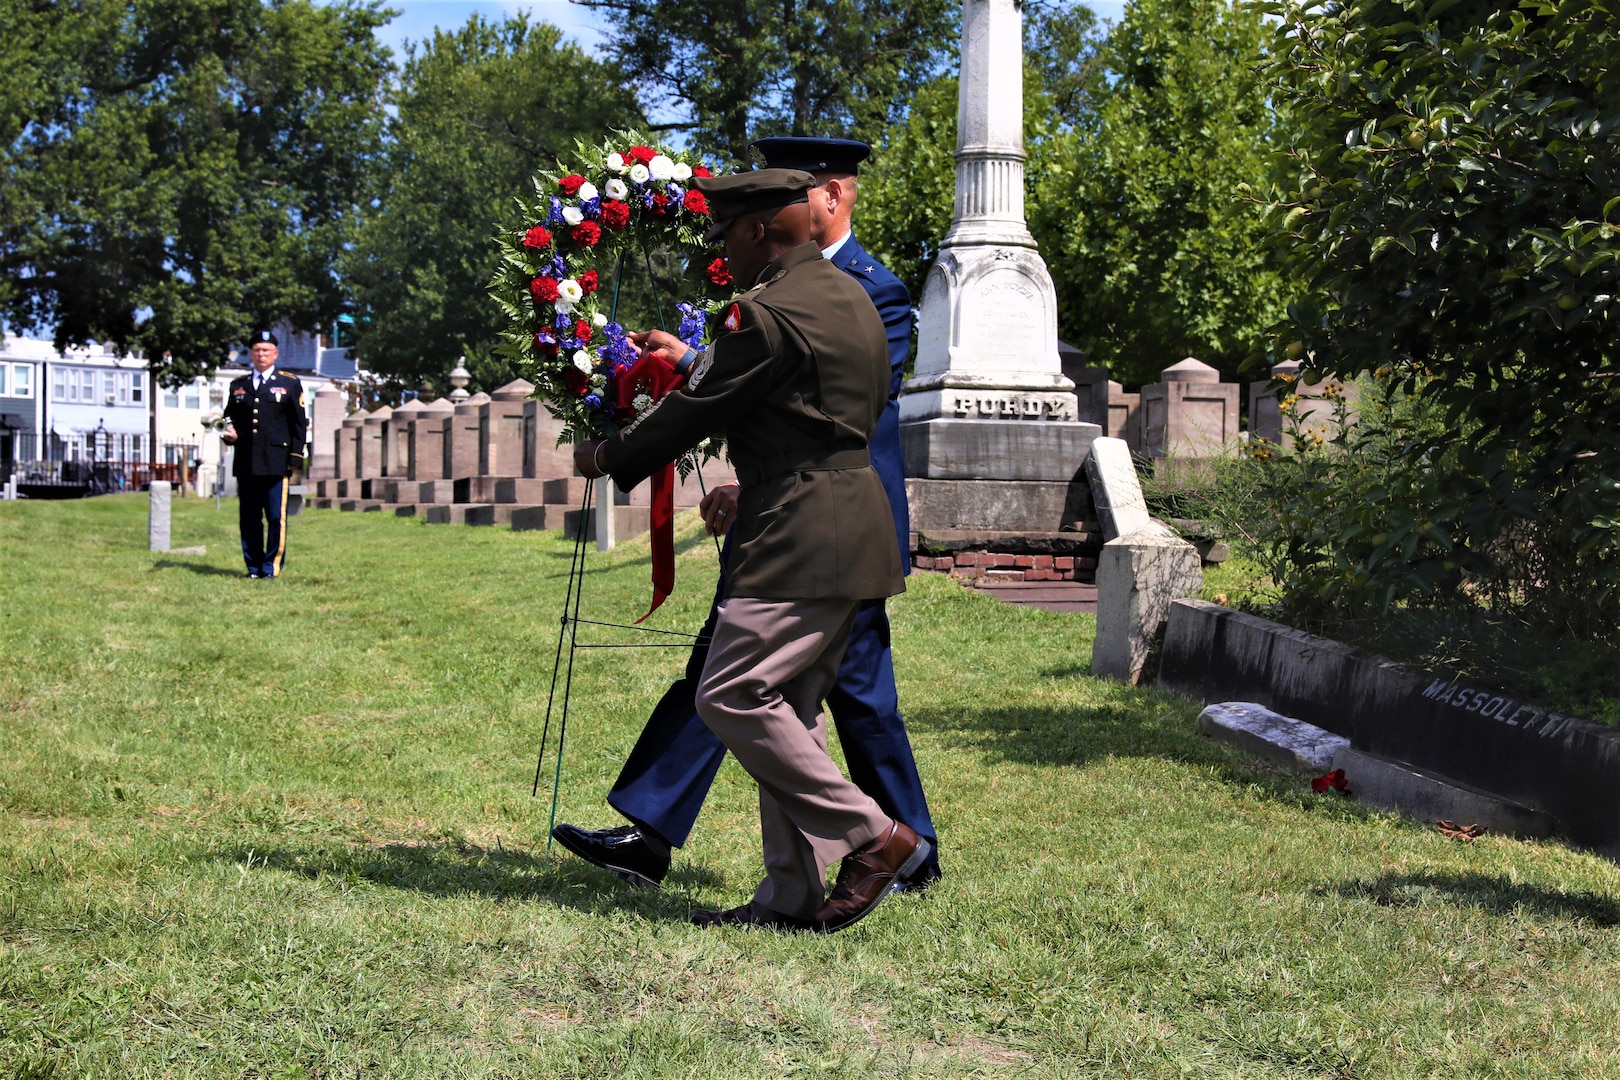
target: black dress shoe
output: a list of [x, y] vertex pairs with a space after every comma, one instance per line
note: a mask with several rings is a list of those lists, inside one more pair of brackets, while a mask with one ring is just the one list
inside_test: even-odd
[[659, 841], [648, 837], [639, 827], [633, 825], [594, 831], [563, 823], [553, 828], [552, 835], [563, 846], [586, 861], [610, 871], [634, 885], [657, 889], [667, 874], [671, 863], [669, 849]]
[[810, 921], [794, 918], [751, 902], [735, 908], [723, 910], [693, 909], [689, 914], [689, 921], [701, 928], [720, 928], [733, 926], [762, 928], [785, 932], [808, 931], [814, 927]]

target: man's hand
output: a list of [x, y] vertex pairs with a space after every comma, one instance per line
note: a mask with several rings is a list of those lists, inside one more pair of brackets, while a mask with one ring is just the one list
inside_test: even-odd
[[598, 467], [598, 450], [602, 444], [602, 440], [589, 440], [576, 444], [573, 452], [575, 467], [584, 476], [592, 479], [605, 475], [604, 471]]
[[725, 484], [717, 487], [708, 492], [700, 503], [699, 509], [708, 532], [712, 535], [722, 535], [728, 531], [735, 522], [738, 502], [739, 486], [735, 484]]
[[646, 354], [659, 356], [673, 367], [685, 356], [689, 346], [675, 335], [663, 330], [650, 330], [629, 335], [629, 340]]
[[234, 444], [237, 440], [238, 436], [233, 424], [228, 424], [221, 434], [222, 441], [228, 444]]

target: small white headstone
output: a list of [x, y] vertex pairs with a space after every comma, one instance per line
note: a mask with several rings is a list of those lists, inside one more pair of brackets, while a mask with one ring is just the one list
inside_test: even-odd
[[612, 478], [604, 475], [596, 481], [595, 504], [594, 508], [596, 545], [598, 551], [608, 551], [613, 548], [615, 541], [615, 509], [614, 488]]
[[1123, 439], [1104, 437], [1094, 440], [1086, 468], [1095, 506], [1105, 541], [1111, 541], [1144, 528], [1150, 523], [1150, 516], [1128, 445]]
[[152, 481], [149, 485], [149, 550], [157, 552], [169, 552], [171, 533], [170, 527], [171, 483], [166, 481]]

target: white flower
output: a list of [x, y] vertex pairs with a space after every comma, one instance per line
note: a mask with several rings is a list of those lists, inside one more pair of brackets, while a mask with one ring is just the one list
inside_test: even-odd
[[575, 306], [573, 301], [569, 301], [560, 295], [552, 304], [558, 314], [566, 315], [571, 314]]
[[591, 320], [593, 327], [600, 329], [605, 327], [608, 321], [607, 316], [598, 311], [593, 315]]
[[559, 301], [566, 301], [570, 307], [580, 302], [584, 296], [584, 290], [577, 280], [572, 278], [566, 278], [558, 284], [559, 296]]
[[653, 402], [652, 398], [648, 395], [643, 393], [635, 396], [632, 401], [632, 406], [638, 414], [644, 412], [652, 406]]
[[606, 390], [607, 379], [605, 375], [597, 373], [589, 376], [588, 383], [590, 388], [600, 393]]
[[587, 374], [591, 373], [593, 366], [589, 353], [582, 349], [577, 351], [573, 354], [572, 361], [573, 365], [581, 372]]
[[622, 154], [614, 152], [608, 155], [605, 162], [607, 168], [616, 173], [623, 173], [626, 169], [626, 162]]
[[580, 224], [583, 220], [584, 216], [582, 211], [576, 206], [568, 206], [563, 208], [562, 213], [564, 219], [567, 224], [571, 226]]
[[582, 202], [597, 198], [599, 194], [598, 190], [594, 185], [589, 182], [585, 182], [579, 188], [577, 194], [579, 198]]
[[672, 178], [679, 182], [684, 182], [691, 178], [692, 174], [692, 170], [691, 166], [684, 162], [678, 162], [674, 164], [672, 172]]
[[673, 177], [674, 163], [670, 158], [664, 155], [656, 155], [651, 160], [648, 165], [651, 176], [661, 182], [668, 181]]
[[628, 194], [628, 187], [622, 179], [612, 178], [605, 183], [605, 192], [608, 199], [613, 200], [624, 200]]
[[637, 184], [642, 184], [646, 183], [650, 175], [648, 167], [638, 163], [631, 166], [629, 173], [631, 181]]

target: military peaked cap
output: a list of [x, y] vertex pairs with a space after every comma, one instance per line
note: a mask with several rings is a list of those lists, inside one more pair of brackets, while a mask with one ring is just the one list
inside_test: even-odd
[[717, 240], [736, 218], [751, 213], [807, 202], [809, 190], [816, 186], [815, 178], [807, 172], [788, 169], [771, 168], [716, 177], [695, 177], [691, 183], [710, 200], [713, 223], [705, 238], [709, 243]]
[[796, 169], [814, 172], [820, 171], [858, 173], [858, 164], [868, 158], [872, 149], [870, 145], [861, 141], [846, 139], [806, 137], [769, 137], [756, 140], [749, 145], [761, 167]]

